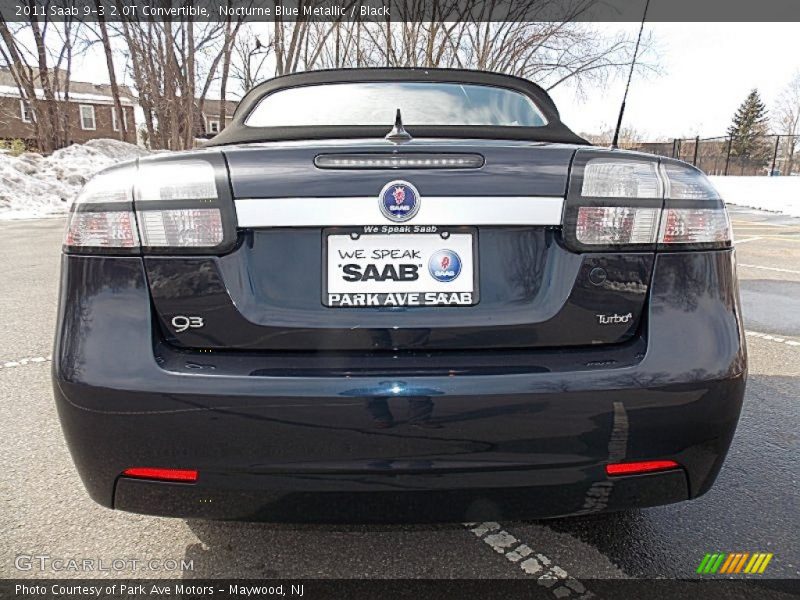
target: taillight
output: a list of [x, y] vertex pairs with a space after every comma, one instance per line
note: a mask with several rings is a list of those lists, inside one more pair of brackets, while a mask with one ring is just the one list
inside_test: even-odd
[[623, 158], [602, 158], [589, 158], [584, 167], [581, 191], [581, 196], [587, 198], [647, 198], [660, 199], [663, 194], [663, 187], [658, 172], [658, 161]]
[[579, 207], [576, 225], [576, 238], [582, 243], [589, 245], [651, 244], [658, 230], [660, 209], [625, 207]]
[[221, 214], [218, 208], [212, 209], [178, 209], [139, 211], [139, 224], [142, 234], [142, 245], [150, 247], [214, 247], [220, 245], [224, 240], [224, 235]]
[[714, 209], [686, 209], [666, 208], [663, 212], [659, 243], [667, 245], [682, 244], [697, 244], [714, 243], [727, 244], [731, 242], [731, 230], [727, 212], [724, 208]]
[[84, 211], [72, 213], [65, 238], [65, 245], [75, 248], [81, 247], [88, 248], [136, 248], [140, 244], [134, 216], [132, 211], [106, 211]]
[[658, 243], [660, 249], [667, 250], [724, 248], [732, 245], [732, 231], [728, 215], [723, 202], [715, 188], [701, 171], [689, 165], [668, 159], [662, 159], [661, 165], [667, 185], [664, 209], [662, 216]]
[[731, 230], [724, 204], [703, 173], [691, 166], [672, 160], [621, 152], [592, 150], [577, 152], [573, 162], [564, 218], [564, 237], [567, 245], [578, 251], [707, 249], [729, 247], [731, 243]]
[[134, 190], [134, 202], [143, 252], [156, 254], [171, 253], [194, 254], [220, 254], [232, 249], [236, 241], [236, 220], [225, 161], [220, 153], [204, 153], [196, 156], [185, 155], [160, 157], [140, 160]]
[[146, 159], [104, 171], [88, 182], [74, 203], [63, 246], [66, 252], [123, 254], [138, 253], [220, 254], [230, 250], [236, 243], [236, 219], [224, 160], [220, 154], [209, 153], [197, 157], [169, 156]]
[[138, 253], [140, 243], [133, 210], [132, 190], [136, 167], [134, 163], [128, 163], [110, 168], [97, 175], [86, 184], [72, 205], [64, 238], [64, 250], [68, 252], [129, 254]]

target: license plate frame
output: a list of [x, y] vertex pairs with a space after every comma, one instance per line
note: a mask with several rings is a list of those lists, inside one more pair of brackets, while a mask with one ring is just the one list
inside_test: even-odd
[[[321, 304], [327, 308], [358, 308], [389, 309], [434, 308], [438, 309], [475, 307], [479, 302], [479, 267], [478, 228], [470, 226], [457, 226], [447, 227], [428, 225], [388, 225], [323, 228], [321, 260]], [[351, 296], [359, 294], [377, 294], [380, 300], [379, 304], [353, 304], [331, 303], [329, 289], [329, 256], [330, 248], [329, 237], [334, 236], [351, 236], [372, 236], [388, 238], [392, 236], [411, 237], [429, 236], [429, 239], [438, 238], [444, 247], [452, 236], [470, 235], [468, 246], [471, 252], [471, 265], [472, 277], [464, 281], [471, 281], [470, 302], [463, 302], [464, 298], [459, 298], [459, 302], [425, 302], [425, 295], [430, 293], [445, 294], [461, 294], [466, 292], [450, 292], [439, 290], [412, 292], [350, 292]], [[408, 299], [398, 295], [415, 293], [420, 296], [420, 303], [407, 303]], [[406, 302], [387, 302], [384, 298], [388, 294], [395, 294], [395, 300], [406, 300]], [[423, 263], [422, 268], [427, 270], [427, 265]]]

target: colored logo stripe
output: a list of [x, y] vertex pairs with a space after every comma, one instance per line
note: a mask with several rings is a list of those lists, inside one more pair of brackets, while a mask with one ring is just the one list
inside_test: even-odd
[[720, 569], [720, 573], [729, 573], [729, 570], [735, 559], [738, 559], [739, 555], [736, 553], [730, 553]]
[[773, 557], [773, 553], [756, 553], [752, 554], [745, 552], [739, 552], [735, 553], [706, 553], [696, 571], [699, 574], [736, 574], [740, 573], [753, 574], [762, 574]]
[[706, 553], [698, 568], [696, 572], [699, 573], [704, 573], [706, 572], [706, 568], [710, 560], [711, 555]]
[[732, 568], [731, 573], [740, 573], [744, 565], [749, 556], [749, 553], [740, 553], [738, 559]]

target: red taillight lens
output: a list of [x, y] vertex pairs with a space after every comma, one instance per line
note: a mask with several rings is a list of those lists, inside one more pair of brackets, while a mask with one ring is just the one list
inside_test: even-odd
[[198, 472], [195, 470], [158, 468], [138, 467], [126, 469], [123, 473], [123, 476], [143, 479], [167, 481], [189, 482], [190, 483], [197, 481]]
[[659, 209], [649, 208], [619, 207], [580, 207], [576, 223], [576, 238], [584, 245], [651, 244], [655, 242], [658, 229]]
[[666, 208], [663, 214], [659, 243], [667, 244], [729, 243], [732, 239], [730, 224], [726, 209], [684, 209]]
[[192, 247], [214, 247], [220, 245], [224, 240], [224, 233], [221, 214], [219, 208], [196, 209], [154, 210], [138, 212], [139, 222], [142, 238], [142, 245], [152, 247], [173, 247], [177, 248]]
[[110, 250], [124, 248], [137, 248], [139, 244], [139, 239], [132, 211], [107, 211], [87, 212], [73, 212], [70, 216], [64, 243], [67, 247], [78, 248], [93, 248]]
[[646, 473], [672, 469], [681, 467], [677, 462], [670, 460], [652, 460], [650, 461], [627, 462], [621, 463], [613, 463], [606, 465], [606, 472], [609, 476], [628, 475]]
[[81, 191], [72, 206], [64, 238], [64, 249], [69, 252], [92, 253], [127, 254], [138, 252], [139, 246], [139, 239], [132, 201], [132, 190], [135, 166], [128, 164], [113, 167], [98, 174], [88, 182]]

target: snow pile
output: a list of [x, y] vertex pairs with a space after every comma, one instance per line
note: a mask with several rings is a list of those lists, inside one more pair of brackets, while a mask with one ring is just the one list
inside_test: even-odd
[[711, 176], [709, 178], [726, 203], [779, 213], [800, 218], [800, 176], [779, 176], [775, 177], [757, 176]]
[[147, 150], [132, 144], [110, 139], [97, 139], [63, 148], [46, 157], [36, 153], [24, 153], [15, 158], [7, 153], [0, 154], [0, 219], [38, 218], [66, 212], [83, 185], [93, 174], [111, 165], [146, 154]]

